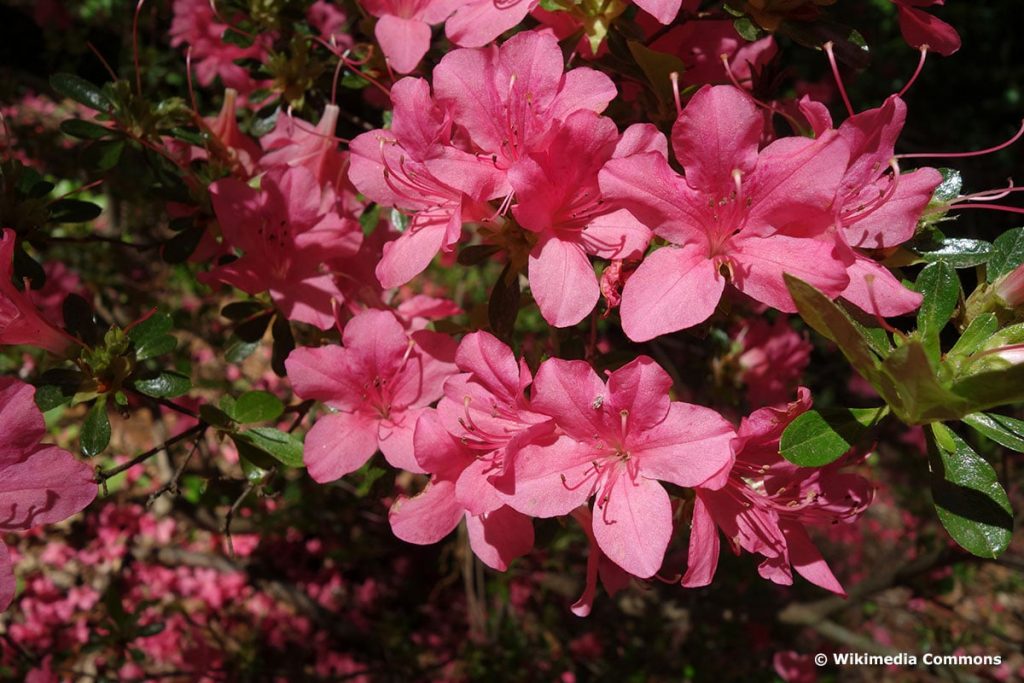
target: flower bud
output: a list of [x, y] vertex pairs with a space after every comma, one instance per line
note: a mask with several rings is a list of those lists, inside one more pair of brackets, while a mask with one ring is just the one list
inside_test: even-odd
[[1024, 263], [1014, 270], [998, 279], [993, 285], [996, 294], [1003, 304], [1010, 308], [1015, 308], [1024, 305]]

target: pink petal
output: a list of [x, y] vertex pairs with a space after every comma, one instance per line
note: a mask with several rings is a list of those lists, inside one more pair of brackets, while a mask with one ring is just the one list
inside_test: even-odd
[[[597, 375], [589, 364], [583, 361], [569, 361], [551, 358], [542, 363], [535, 378], [532, 390], [532, 408], [538, 412], [553, 417], [561, 429], [582, 441], [592, 439], [594, 434], [602, 434], [606, 428], [602, 406], [608, 392], [606, 385]], [[618, 417], [616, 413], [615, 418], [617, 430]]]
[[790, 562], [799, 574], [812, 583], [846, 598], [846, 593], [809, 537], [805, 529], [799, 523], [783, 523], [782, 529], [786, 539]]
[[[842, 226], [843, 236], [851, 246], [867, 249], [885, 248], [900, 245], [914, 236], [920, 218], [931, 199], [935, 189], [942, 181], [942, 175], [935, 169], [925, 167], [899, 176], [895, 190], [886, 202], [859, 220]], [[876, 185], [868, 186], [867, 191], [875, 191], [874, 197], [865, 197], [865, 203], [878, 196], [879, 184], [883, 192], [889, 181], [883, 180]], [[850, 210], [849, 200], [843, 209]]]
[[582, 110], [588, 110], [597, 113], [603, 112], [607, 106], [618, 94], [617, 90], [612, 80], [605, 73], [589, 68], [584, 67], [572, 69], [565, 74], [561, 88], [550, 112], [551, 117], [565, 121], [571, 113]]
[[705, 504], [702, 496], [698, 494], [695, 500], [690, 533], [687, 570], [681, 580], [681, 586], [692, 588], [710, 585], [716, 572], [720, 550], [720, 543], [718, 529]]
[[650, 230], [624, 208], [591, 220], [581, 235], [581, 240], [587, 253], [609, 260], [618, 259], [641, 258], [653, 235]]
[[864, 111], [848, 118], [838, 129], [838, 134], [848, 143], [851, 153], [850, 163], [843, 179], [842, 195], [845, 195], [875, 181], [887, 168], [893, 156], [895, 144], [906, 120], [906, 104], [896, 95], [891, 95], [881, 107]]
[[717, 196], [726, 196], [734, 183], [732, 172], [737, 169], [744, 175], [749, 174], [758, 162], [758, 143], [764, 127], [764, 120], [749, 96], [732, 86], [705, 86], [694, 95], [673, 126], [672, 143], [678, 160], [685, 170], [686, 183], [692, 188], [713, 193]]
[[421, 412], [414, 429], [414, 447], [416, 460], [424, 472], [441, 475], [446, 478], [455, 479], [461, 471], [476, 461], [470, 451], [446, 430], [434, 409]]
[[11, 377], [0, 377], [0, 438], [0, 465], [17, 462], [23, 458], [24, 454], [35, 448], [45, 434], [44, 417], [34, 401], [35, 387]]
[[481, 47], [494, 40], [504, 32], [520, 23], [537, 4], [537, 0], [521, 0], [515, 3], [497, 5], [491, 0], [470, 0], [457, 10], [446, 22], [446, 36], [458, 46], [472, 48]]
[[519, 392], [519, 365], [514, 354], [510, 348], [488, 332], [474, 332], [463, 337], [456, 354], [456, 362], [460, 370], [471, 372], [474, 380], [495, 394], [507, 399], [516, 398]]
[[411, 408], [401, 411], [392, 410], [390, 418], [378, 421], [377, 440], [378, 446], [389, 464], [396, 468], [416, 473], [424, 473], [415, 456], [414, 437], [417, 420], [424, 411], [424, 408]]
[[456, 497], [470, 515], [479, 515], [493, 511], [505, 505], [505, 501], [490, 480], [498, 474], [493, 462], [485, 458], [478, 458], [469, 463], [460, 475], [456, 483]]
[[631, 340], [640, 342], [701, 323], [714, 313], [726, 283], [702, 248], [691, 244], [681, 248], [665, 247], [647, 256], [623, 287], [621, 307], [623, 330]]
[[397, 371], [405, 356], [409, 341], [404, 329], [392, 312], [384, 310], [368, 309], [356, 315], [345, 326], [342, 338], [344, 346], [357, 352], [364, 365], [361, 369], [366, 379], [389, 377]]
[[426, 545], [438, 542], [450, 533], [464, 516], [464, 510], [454, 499], [454, 483], [448, 480], [435, 480], [429, 482], [423, 491], [414, 497], [401, 496], [392, 504], [388, 517], [393, 533], [399, 538], [407, 542], [422, 545]]
[[678, 402], [672, 402], [666, 419], [645, 433], [631, 447], [631, 452], [638, 458], [640, 471], [644, 477], [670, 482], [682, 487], [694, 487], [703, 483], [733, 462], [734, 454], [732, 443], [736, 436], [732, 425], [712, 409]]
[[334, 345], [319, 347], [302, 347], [292, 350], [285, 362], [286, 372], [296, 394], [302, 398], [329, 402], [333, 405], [353, 409], [360, 404], [359, 392], [361, 388], [359, 378], [354, 369], [350, 351]]
[[389, 14], [380, 18], [375, 27], [375, 35], [384, 53], [394, 70], [402, 74], [408, 73], [414, 70], [430, 47], [431, 31], [429, 25], [421, 21], [403, 18]]
[[236, 178], [224, 178], [210, 185], [209, 190], [212, 207], [218, 219], [224, 239], [230, 244], [248, 253], [258, 248], [258, 238], [251, 221], [263, 211], [263, 204], [259, 192]]
[[76, 460], [72, 454], [55, 446], [39, 445], [38, 449], [19, 462], [6, 464], [0, 471], [0, 532], [29, 529], [35, 526], [61, 521], [83, 509], [93, 501], [97, 493], [93, 469], [87, 463]]
[[376, 268], [376, 274], [383, 288], [389, 289], [403, 285], [422, 272], [428, 267], [433, 259], [446, 243], [447, 234], [456, 225], [461, 231], [461, 212], [455, 207], [443, 207], [434, 211], [422, 211], [415, 214], [408, 228], [395, 240], [384, 245], [383, 256]]
[[903, 315], [917, 309], [922, 302], [922, 295], [903, 286], [888, 269], [868, 258], [857, 255], [855, 262], [847, 268], [850, 280], [849, 284], [840, 296], [867, 312], [885, 317]]
[[311, 477], [319, 483], [327, 483], [338, 479], [362, 467], [377, 450], [378, 444], [377, 434], [378, 428], [377, 420], [361, 413], [341, 413], [322, 415], [307, 434], [304, 449], [304, 461]]
[[961, 48], [961, 40], [956, 30], [949, 24], [933, 15], [911, 7], [899, 5], [899, 20], [901, 32], [906, 42], [912, 47], [919, 48], [924, 45], [944, 56], [950, 56]]
[[849, 283], [849, 277], [834, 245], [824, 240], [799, 238], [778, 234], [765, 238], [741, 235], [732, 239], [733, 283], [736, 288], [756, 300], [779, 310], [790, 313], [797, 311], [783, 279], [784, 272], [808, 282], [829, 296], [838, 296]]
[[322, 330], [330, 329], [335, 326], [334, 302], [342, 302], [345, 298], [338, 288], [332, 275], [324, 274], [310, 277], [301, 278], [296, 277], [284, 282], [275, 284], [269, 291], [276, 307], [287, 319], [310, 324]]
[[637, 7], [638, 6], [656, 19], [663, 25], [668, 25], [675, 19], [679, 12], [683, 0], [636, 0]]
[[8, 549], [4, 543], [0, 540], [0, 612], [5, 611], [10, 605], [16, 592], [16, 581], [13, 572], [13, 567]]
[[669, 392], [673, 384], [672, 379], [658, 363], [646, 356], [639, 356], [634, 360], [611, 373], [608, 380], [608, 395], [604, 402], [608, 412], [614, 415], [620, 415], [625, 410], [629, 434], [635, 435], [650, 429], [664, 420], [668, 414], [670, 403]]
[[544, 239], [532, 250], [529, 259], [529, 279], [531, 292], [547, 322], [556, 327], [569, 327], [579, 322], [592, 311], [600, 296], [599, 286], [592, 267], [581, 245], [551, 236]]
[[514, 491], [505, 495], [508, 504], [526, 515], [545, 518], [565, 515], [584, 503], [593, 491], [593, 449], [577, 442], [570, 437], [562, 436], [552, 444], [545, 446], [529, 445], [520, 450], [514, 462]]
[[668, 144], [665, 136], [655, 125], [648, 123], [637, 123], [629, 126], [624, 132], [614, 151], [613, 158], [621, 158], [648, 152], [655, 152], [666, 158], [668, 157]]
[[640, 578], [651, 577], [660, 570], [673, 529], [671, 503], [663, 487], [654, 481], [639, 476], [632, 482], [623, 468], [606, 498], [600, 498], [603, 492], [598, 492], [593, 518], [593, 527], [596, 540], [601, 549], [610, 560], [631, 574]]
[[534, 532], [531, 519], [507, 506], [482, 515], [476, 516], [467, 516], [467, 527], [471, 549], [483, 563], [495, 570], [505, 571], [513, 560], [530, 552], [534, 543]]

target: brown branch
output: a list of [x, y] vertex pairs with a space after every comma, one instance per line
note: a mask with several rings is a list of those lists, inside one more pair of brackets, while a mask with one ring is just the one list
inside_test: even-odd
[[201, 421], [196, 425], [169, 439], [165, 442], [133, 458], [127, 462], [107, 470], [96, 469], [96, 483], [105, 484], [107, 480], [131, 468], [144, 462], [155, 455], [181, 441], [202, 433], [210, 426], [206, 423]]

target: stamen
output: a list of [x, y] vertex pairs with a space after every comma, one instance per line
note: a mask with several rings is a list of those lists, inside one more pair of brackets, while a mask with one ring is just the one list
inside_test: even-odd
[[923, 153], [901, 154], [895, 156], [898, 158], [962, 158], [980, 156], [996, 152], [1001, 150], [1013, 144], [1024, 135], [1024, 119], [1021, 126], [1015, 134], [1008, 140], [996, 146], [981, 150], [969, 152], [953, 153]]
[[628, 423], [629, 411], [625, 409], [620, 411], [620, 415], [621, 433], [623, 437], [627, 434], [627, 427]]
[[187, 87], [194, 114], [198, 117], [199, 113], [196, 96], [193, 83], [192, 74], [192, 45], [189, 45], [186, 51], [186, 75]]
[[984, 209], [1002, 211], [1010, 213], [1024, 214], [1024, 208], [1003, 205], [989, 204], [956, 203], [948, 206], [947, 209]]
[[733, 72], [729, 63], [729, 55], [722, 53], [720, 58], [724, 65], [727, 76], [733, 85], [751, 100], [755, 105], [768, 111], [772, 114], [777, 114], [783, 117], [791, 126], [795, 132], [799, 132], [803, 130], [803, 126], [792, 115], [772, 104], [766, 103], [754, 97], [752, 93], [739, 82]]
[[831, 41], [824, 43], [823, 48], [828, 58], [833, 75], [840, 93], [849, 115], [852, 117], [855, 113], [841, 78], [835, 56], [833, 50], [833, 43]]
[[1015, 192], [1024, 191], [1024, 187], [1015, 186], [1012, 177], [1008, 180], [1009, 186], [1004, 190], [997, 190], [985, 191], [959, 196], [956, 201], [972, 201], [979, 202], [992, 201], [1004, 198]]
[[890, 167], [893, 171], [890, 184], [873, 202], [859, 208], [857, 212], [842, 216], [842, 222], [847, 225], [854, 223], [867, 217], [882, 207], [895, 193], [900, 177], [900, 169], [897, 161], [894, 157], [889, 163]]
[[929, 49], [927, 45], [922, 45], [920, 49], [920, 58], [916, 69], [910, 79], [897, 95], [901, 98], [910, 88], [914, 83], [923, 69]]
[[677, 112], [677, 118], [682, 112], [679, 84], [679, 73], [674, 71], [669, 75], [672, 86], [674, 101]]

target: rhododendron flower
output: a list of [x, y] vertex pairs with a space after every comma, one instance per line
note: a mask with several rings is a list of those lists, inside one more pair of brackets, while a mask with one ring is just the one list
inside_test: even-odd
[[732, 80], [723, 66], [723, 55], [728, 58], [729, 69], [736, 82], [745, 85], [751, 81], [753, 74], [762, 69], [774, 58], [778, 51], [774, 37], [770, 35], [753, 42], [748, 42], [738, 35], [732, 21], [689, 21], [671, 29], [668, 33], [651, 43], [650, 47], [655, 50], [677, 55], [686, 67], [679, 80], [681, 87], [700, 86], [707, 84], [726, 84]]
[[[217, 146], [225, 159], [232, 167], [237, 166], [237, 174], [244, 177], [250, 177], [256, 172], [256, 165], [262, 153], [258, 144], [251, 138], [243, 134], [238, 127], [236, 111], [238, 92], [231, 88], [226, 88], [224, 95], [224, 101], [217, 117], [205, 119], [213, 138], [209, 143]], [[206, 158], [206, 150], [199, 148], [193, 148], [192, 159]]]
[[475, 500], [474, 508], [481, 511], [474, 514], [459, 500], [458, 483], [465, 470], [477, 462], [473, 451], [449, 433], [434, 412], [428, 410], [420, 416], [414, 433], [414, 443], [417, 462], [423, 470], [433, 475], [427, 487], [413, 498], [399, 497], [391, 507], [389, 519], [395, 535], [408, 542], [423, 544], [435, 543], [448, 534], [465, 518], [471, 549], [485, 564], [500, 571], [505, 571], [512, 560], [529, 552], [533, 548], [534, 536], [531, 519], [507, 506], [495, 491], [483, 491], [483, 497]]
[[817, 139], [783, 138], [758, 151], [764, 120], [747, 95], [732, 86], [705, 86], [695, 95], [676, 121], [672, 134], [674, 151], [685, 171], [685, 179], [674, 172], [663, 155], [652, 151], [609, 161], [599, 176], [604, 196], [621, 202], [632, 214], [674, 245], [651, 253], [624, 285], [621, 305], [623, 329], [636, 342], [701, 323], [713, 313], [727, 282], [756, 300], [783, 311], [796, 312], [783, 280], [783, 273], [795, 275], [833, 297], [843, 291], [849, 280], [833, 240], [825, 234], [832, 221], [832, 205], [848, 159], [848, 146], [838, 135], [826, 133]]
[[509, 172], [509, 179], [520, 202], [511, 210], [519, 224], [538, 236], [529, 258], [529, 278], [531, 291], [546, 321], [557, 327], [573, 326], [591, 312], [599, 297], [599, 287], [587, 254], [609, 259], [640, 258], [647, 246], [652, 233], [624, 209], [616, 209], [601, 198], [598, 182], [598, 170], [613, 156], [619, 134], [613, 120], [585, 110], [571, 114], [544, 150], [534, 152], [517, 162]]
[[801, 375], [810, 362], [810, 354], [813, 347], [806, 337], [793, 330], [785, 318], [779, 317], [772, 326], [762, 318], [754, 318], [747, 322], [736, 336], [744, 349], [737, 359], [742, 371], [742, 379], [746, 387], [748, 401], [752, 406], [759, 407], [784, 402], [793, 392]]
[[854, 453], [822, 468], [802, 468], [783, 459], [779, 453], [780, 436], [790, 422], [811, 407], [810, 393], [802, 388], [797, 401], [778, 408], [761, 408], [743, 420], [739, 428], [735, 465], [709, 482], [713, 487], [699, 487], [694, 507], [689, 550], [689, 565], [681, 585], [692, 587], [708, 585], [714, 577], [719, 555], [718, 528], [723, 532], [736, 554], [743, 550], [765, 557], [758, 568], [761, 576], [779, 584], [792, 585], [792, 568], [813, 584], [842, 595], [846, 594], [808, 535], [805, 526], [809, 524], [830, 524], [855, 521], [871, 502], [873, 490], [869, 480], [841, 470], [859, 457]]
[[34, 300], [34, 294], [26, 288], [26, 292], [19, 290], [12, 282], [14, 253], [17, 237], [15, 231], [5, 228], [0, 233], [0, 345], [29, 345], [44, 349], [58, 356], [66, 356], [77, 343], [75, 339], [45, 318]]
[[329, 329], [335, 322], [333, 302], [344, 299], [331, 273], [323, 267], [324, 262], [356, 254], [363, 236], [358, 221], [344, 218], [333, 212], [322, 215], [317, 211], [321, 203], [321, 189], [310, 171], [302, 166], [273, 172], [263, 175], [259, 191], [234, 178], [218, 180], [210, 188], [212, 203], [226, 242], [244, 252], [240, 258], [200, 275], [200, 280], [225, 282], [251, 294], [268, 291], [275, 304], [288, 319], [309, 323], [323, 329]]
[[905, 41], [912, 47], [919, 48], [925, 46], [945, 56], [949, 56], [959, 50], [961, 43], [959, 35], [951, 25], [918, 8], [944, 4], [944, 0], [891, 0], [898, 8], [900, 29]]
[[452, 124], [447, 112], [432, 100], [428, 83], [421, 79], [406, 78], [395, 84], [391, 90], [394, 112], [392, 130], [376, 130], [361, 135], [352, 141], [350, 178], [353, 184], [372, 201], [413, 212], [408, 225], [398, 239], [386, 245], [376, 272], [383, 288], [391, 288], [404, 284], [424, 270], [439, 251], [450, 251], [460, 238], [464, 221], [484, 218], [493, 212], [479, 203], [503, 194], [505, 180], [491, 162], [450, 145]]
[[355, 316], [344, 328], [342, 345], [295, 349], [286, 360], [287, 374], [299, 396], [324, 402], [336, 411], [321, 416], [306, 437], [304, 459], [311, 476], [318, 482], [332, 481], [358, 469], [379, 449], [393, 466], [415, 472], [422, 472], [414, 456], [413, 439], [416, 420], [426, 407], [441, 396], [444, 381], [454, 372], [455, 342], [446, 335], [424, 330], [408, 334], [393, 314], [387, 311], [367, 310]]
[[589, 68], [578, 68], [565, 72], [562, 54], [554, 36], [549, 33], [530, 31], [517, 34], [498, 47], [456, 50], [445, 56], [434, 71], [434, 89], [436, 100], [450, 111], [452, 120], [463, 128], [481, 153], [490, 156], [498, 168], [509, 169], [519, 159], [533, 151], [546, 149], [552, 132], [574, 112], [585, 109], [599, 114], [616, 95], [616, 87], [607, 75]]
[[593, 515], [590, 509], [583, 506], [572, 511], [571, 515], [580, 525], [588, 541], [588, 554], [584, 590], [580, 597], [571, 607], [571, 611], [578, 616], [583, 617], [589, 616], [595, 599], [597, 582], [599, 577], [608, 595], [612, 597], [627, 586], [630, 580], [630, 575], [609, 559], [601, 550], [594, 533]]
[[[46, 433], [44, 419], [34, 400], [35, 388], [13, 378], [0, 377], [0, 532], [18, 531], [61, 521], [85, 508], [95, 498], [97, 491], [92, 469], [88, 464], [77, 461], [71, 453], [51, 445], [39, 443]], [[0, 610], [6, 609], [15, 594], [15, 581], [7, 548], [0, 540]]]
[[586, 362], [551, 359], [542, 364], [533, 385], [531, 406], [538, 412], [552, 416], [563, 435], [550, 445], [527, 445], [521, 449], [512, 464], [515, 484], [506, 490], [508, 503], [522, 512], [543, 518], [567, 514], [594, 496], [593, 532], [600, 550], [625, 571], [642, 578], [653, 576], [660, 568], [673, 529], [671, 501], [659, 480], [690, 488], [702, 484], [732, 464], [734, 432], [731, 425], [712, 409], [669, 400], [668, 393], [673, 380], [649, 357], [642, 356], [601, 380]]
[[446, 36], [457, 45], [468, 48], [482, 47], [493, 41], [503, 33], [519, 24], [539, 4], [539, 0], [462, 0], [457, 10], [446, 22]]
[[[850, 281], [841, 296], [866, 311], [884, 316], [900, 315], [916, 309], [920, 305], [921, 295], [906, 288], [885, 268], [860, 250], [895, 248], [914, 237], [918, 222], [943, 177], [935, 168], [921, 168], [909, 173], [886, 173], [894, 156], [894, 147], [906, 119], [906, 105], [898, 95], [891, 95], [881, 107], [852, 115], [838, 127], [838, 134], [850, 145], [850, 161], [841, 183], [837, 200], [838, 226], [842, 245], [853, 248], [845, 250]], [[822, 134], [821, 126], [832, 127], [826, 109], [816, 117], [817, 133]]]

